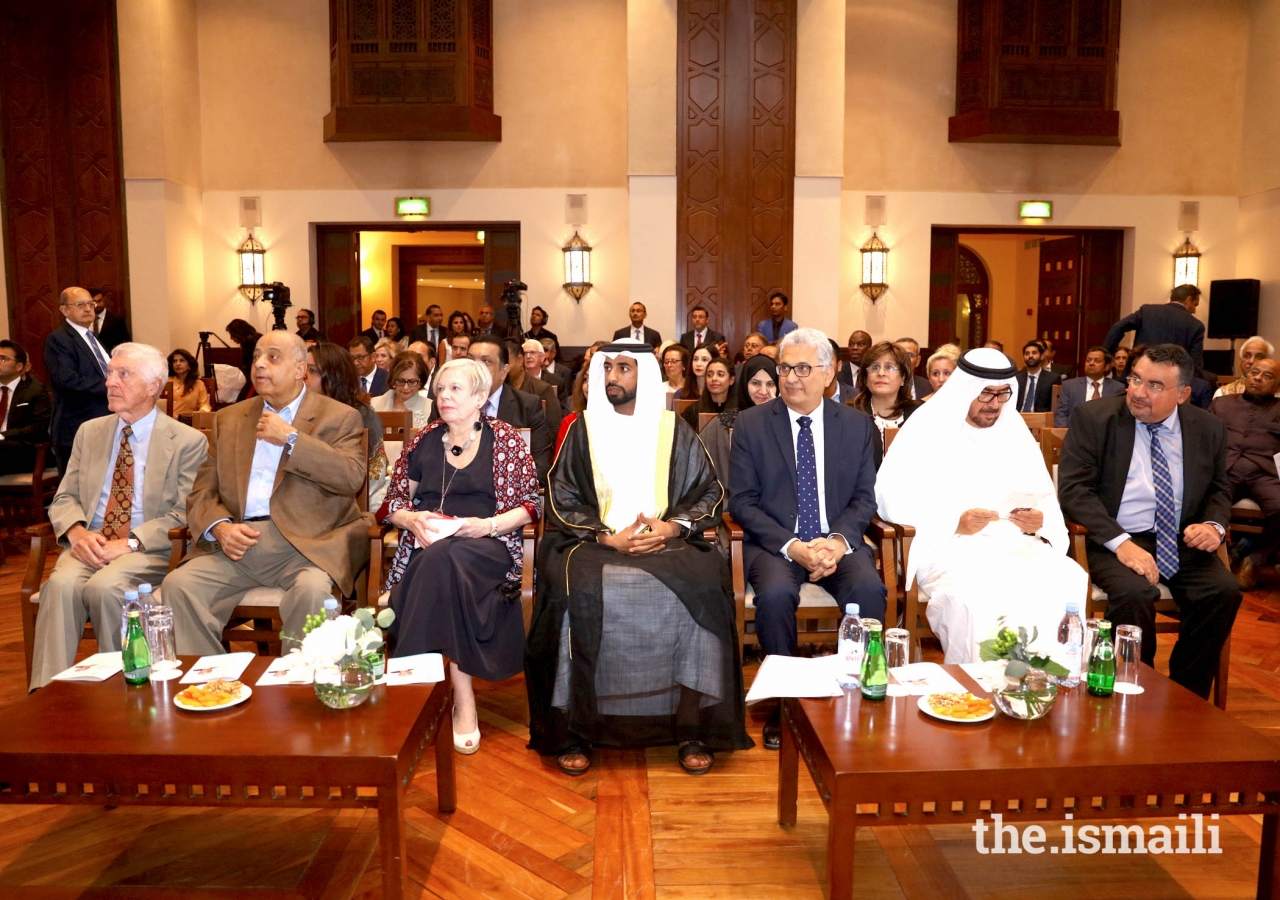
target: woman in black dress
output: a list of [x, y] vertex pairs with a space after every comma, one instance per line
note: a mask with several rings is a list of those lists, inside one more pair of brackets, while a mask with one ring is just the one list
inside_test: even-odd
[[472, 677], [498, 681], [522, 672], [525, 645], [522, 610], [519, 600], [523, 550], [520, 531], [538, 516], [537, 471], [518, 431], [505, 423], [481, 416], [491, 382], [490, 370], [470, 358], [446, 362], [436, 378], [436, 401], [440, 417], [404, 448], [387, 495], [387, 521], [401, 530], [400, 545], [387, 577], [396, 616], [392, 629], [397, 638], [396, 657], [438, 651], [449, 657], [454, 696], [454, 744], [459, 753], [475, 753], [480, 741]]

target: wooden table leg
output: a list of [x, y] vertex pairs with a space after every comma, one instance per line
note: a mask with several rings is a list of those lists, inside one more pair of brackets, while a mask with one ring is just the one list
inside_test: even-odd
[[1280, 896], [1280, 858], [1277, 838], [1280, 831], [1280, 813], [1264, 814], [1261, 844], [1257, 896], [1258, 900], [1278, 900]]
[[403, 814], [403, 790], [398, 780], [392, 788], [380, 787], [378, 808], [382, 870], [383, 874], [383, 897], [387, 900], [401, 900], [405, 895], [405, 868], [406, 844]]
[[830, 900], [852, 900], [853, 894], [855, 842], [856, 826], [854, 822], [856, 806], [847, 788], [842, 794], [838, 779], [833, 789], [829, 806], [827, 875]]
[[452, 735], [452, 693], [451, 691], [447, 706], [435, 736], [435, 742], [438, 808], [440, 812], [453, 812], [456, 807], [456, 795], [453, 740]]
[[783, 825], [794, 825], [797, 820], [798, 770], [798, 750], [792, 722], [794, 710], [787, 707], [796, 701], [783, 698], [779, 701], [783, 706], [781, 718], [781, 739], [779, 751], [779, 779], [778, 822]]

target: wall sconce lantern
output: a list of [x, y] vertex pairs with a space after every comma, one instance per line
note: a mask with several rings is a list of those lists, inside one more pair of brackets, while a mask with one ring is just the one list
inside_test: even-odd
[[888, 247], [878, 237], [874, 231], [872, 236], [860, 249], [862, 264], [862, 282], [859, 289], [874, 302], [889, 288], [886, 280]]
[[249, 235], [237, 250], [240, 264], [241, 282], [239, 289], [242, 295], [252, 303], [262, 298], [265, 284], [264, 267], [265, 250], [262, 244], [255, 239], [251, 230]]
[[1199, 266], [1201, 253], [1188, 236], [1174, 254], [1174, 287], [1186, 284], [1198, 286]]
[[591, 247], [575, 232], [571, 240], [563, 248], [565, 268], [565, 282], [562, 287], [578, 301], [591, 289]]

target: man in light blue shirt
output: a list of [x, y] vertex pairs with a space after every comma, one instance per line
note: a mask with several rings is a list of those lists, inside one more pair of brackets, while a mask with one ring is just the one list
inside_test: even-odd
[[789, 300], [786, 294], [780, 291], [776, 291], [769, 296], [770, 319], [760, 320], [755, 330], [764, 335], [770, 343], [775, 344], [798, 327], [796, 323], [786, 316], [789, 305]]

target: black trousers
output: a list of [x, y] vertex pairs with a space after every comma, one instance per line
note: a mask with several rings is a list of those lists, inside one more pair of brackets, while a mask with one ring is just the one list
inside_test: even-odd
[[1227, 472], [1233, 503], [1247, 497], [1257, 502], [1266, 518], [1263, 527], [1264, 533], [1260, 535], [1241, 534], [1235, 542], [1237, 552], [1241, 557], [1250, 555], [1257, 566], [1266, 565], [1280, 546], [1280, 479], [1250, 460], [1242, 458]]
[[[748, 580], [755, 590], [754, 603], [756, 611], [755, 625], [757, 637], [765, 654], [794, 656], [797, 634], [795, 613], [800, 601], [800, 588], [808, 579], [808, 573], [802, 566], [775, 553], [770, 553], [757, 546], [748, 544], [744, 548], [744, 563]], [[835, 598], [842, 611], [847, 603], [859, 603], [861, 617], [883, 620], [886, 608], [886, 588], [877, 574], [870, 549], [859, 545], [853, 553], [845, 555], [838, 564], [835, 572], [816, 583]]]
[[[1163, 579], [1179, 608], [1181, 616], [1179, 636], [1170, 658], [1170, 679], [1208, 699], [1222, 646], [1230, 634], [1242, 597], [1234, 578], [1216, 554], [1190, 548], [1179, 538], [1179, 570], [1172, 578]], [[1143, 628], [1142, 661], [1153, 666], [1156, 652], [1155, 605], [1159, 597], [1158, 587], [1149, 584], [1145, 578], [1127, 567], [1110, 550], [1089, 540], [1087, 554], [1092, 582], [1108, 594], [1107, 618], [1115, 625], [1132, 624]], [[1155, 557], [1156, 537], [1153, 532], [1131, 535], [1134, 542]]]

